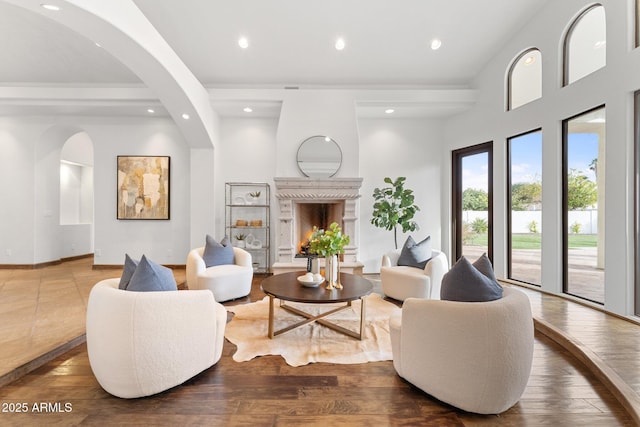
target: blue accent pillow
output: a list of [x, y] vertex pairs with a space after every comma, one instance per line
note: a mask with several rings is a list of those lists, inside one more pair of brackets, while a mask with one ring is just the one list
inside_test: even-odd
[[134, 260], [127, 254], [125, 254], [125, 260], [124, 264], [123, 271], [119, 284], [119, 289], [125, 290], [126, 289], [133, 274], [139, 262], [138, 260]]
[[226, 236], [218, 243], [212, 236], [208, 235], [206, 237], [206, 242], [203, 253], [203, 259], [207, 268], [218, 265], [234, 264], [235, 260], [234, 251], [228, 236]]
[[420, 242], [416, 243], [412, 236], [409, 236], [403, 245], [397, 264], [399, 266], [407, 266], [424, 269], [426, 264], [433, 256], [430, 235]]
[[157, 264], [148, 259], [143, 255], [138, 264], [130, 280], [126, 291], [133, 291], [144, 292], [151, 291], [177, 291], [177, 285], [172, 270], [166, 267]]
[[441, 300], [446, 300], [468, 302], [485, 302], [500, 299], [503, 293], [503, 289], [495, 278], [491, 265], [485, 254], [486, 262], [481, 256], [478, 264], [483, 270], [487, 268], [487, 262], [493, 279], [492, 279], [473, 265], [463, 256], [455, 264], [443, 277], [441, 285]]
[[488, 258], [486, 251], [472, 264], [475, 268], [495, 283], [502, 288], [502, 286], [497, 282], [491, 262]]

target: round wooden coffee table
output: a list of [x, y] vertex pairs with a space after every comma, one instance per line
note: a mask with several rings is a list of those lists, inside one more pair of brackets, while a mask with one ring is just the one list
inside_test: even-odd
[[[262, 281], [261, 288], [269, 297], [270, 301], [269, 310], [269, 323], [268, 334], [271, 338], [301, 326], [315, 322], [329, 328], [360, 340], [364, 337], [365, 307], [365, 301], [363, 297], [371, 293], [373, 288], [371, 282], [361, 276], [345, 273], [340, 273], [340, 282], [343, 286], [343, 289], [326, 290], [326, 282], [321, 283], [318, 287], [306, 287], [297, 282], [297, 277], [304, 275], [304, 271], [279, 274], [270, 276]], [[352, 301], [361, 299], [360, 322], [359, 331], [353, 331], [328, 321], [324, 317], [352, 306]], [[275, 311], [274, 302], [277, 297], [280, 303], [280, 307], [290, 312], [302, 316], [304, 320], [275, 331], [274, 326], [274, 319]], [[313, 315], [285, 303], [286, 301], [312, 304], [347, 303], [318, 315]]]

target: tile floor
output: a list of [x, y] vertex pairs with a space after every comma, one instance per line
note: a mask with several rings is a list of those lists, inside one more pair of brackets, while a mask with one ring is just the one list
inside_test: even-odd
[[[39, 269], [0, 269], [0, 377], [50, 351], [84, 334], [87, 301], [91, 289], [94, 284], [103, 279], [120, 276], [121, 272], [120, 268], [92, 270], [93, 258], [89, 257]], [[177, 283], [183, 283], [185, 279], [184, 269], [175, 269], [174, 273]]]

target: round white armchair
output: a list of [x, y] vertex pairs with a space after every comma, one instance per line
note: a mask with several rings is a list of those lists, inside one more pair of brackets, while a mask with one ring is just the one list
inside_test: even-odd
[[400, 376], [437, 399], [469, 412], [484, 414], [498, 414], [510, 408], [519, 400], [526, 387], [532, 366], [534, 338], [534, 328], [529, 299], [523, 292], [506, 287], [502, 299], [485, 302], [464, 302], [410, 298], [405, 300], [401, 312], [390, 318], [390, 330], [394, 367]]
[[86, 338], [90, 366], [100, 385], [110, 394], [124, 398], [134, 398], [155, 394], [178, 385], [215, 364], [221, 358], [227, 315], [225, 308], [214, 300], [213, 295], [209, 290], [195, 291], [166, 291], [138, 292], [118, 289], [119, 277], [98, 282], [91, 290], [88, 302], [86, 324]]
[[442, 252], [434, 250], [432, 258], [426, 263], [424, 269], [408, 266], [397, 266], [400, 255], [400, 250], [396, 250], [383, 255], [380, 273], [382, 290], [385, 295], [396, 300], [403, 301], [408, 298], [436, 299], [440, 299], [440, 289], [443, 276], [448, 270], [448, 263], [446, 255]]
[[204, 289], [208, 289], [212, 291], [216, 301], [221, 302], [243, 297], [250, 293], [253, 275], [252, 258], [250, 253], [243, 249], [237, 247], [233, 247], [235, 264], [218, 265], [207, 267], [203, 258], [204, 247], [199, 247], [190, 251], [187, 258], [186, 269], [186, 273], [187, 285], [190, 290]]

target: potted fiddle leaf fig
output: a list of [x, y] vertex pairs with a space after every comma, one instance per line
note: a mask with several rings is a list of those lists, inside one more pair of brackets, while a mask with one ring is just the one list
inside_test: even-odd
[[415, 198], [412, 190], [404, 188], [406, 177], [399, 177], [394, 180], [386, 176], [383, 181], [390, 185], [382, 188], [375, 188], [373, 195], [374, 200], [372, 224], [378, 227], [394, 232], [394, 238], [395, 248], [398, 249], [397, 236], [397, 230], [398, 226], [402, 227], [402, 232], [414, 231], [419, 229], [417, 222], [413, 220], [415, 213], [421, 209], [414, 203]]

